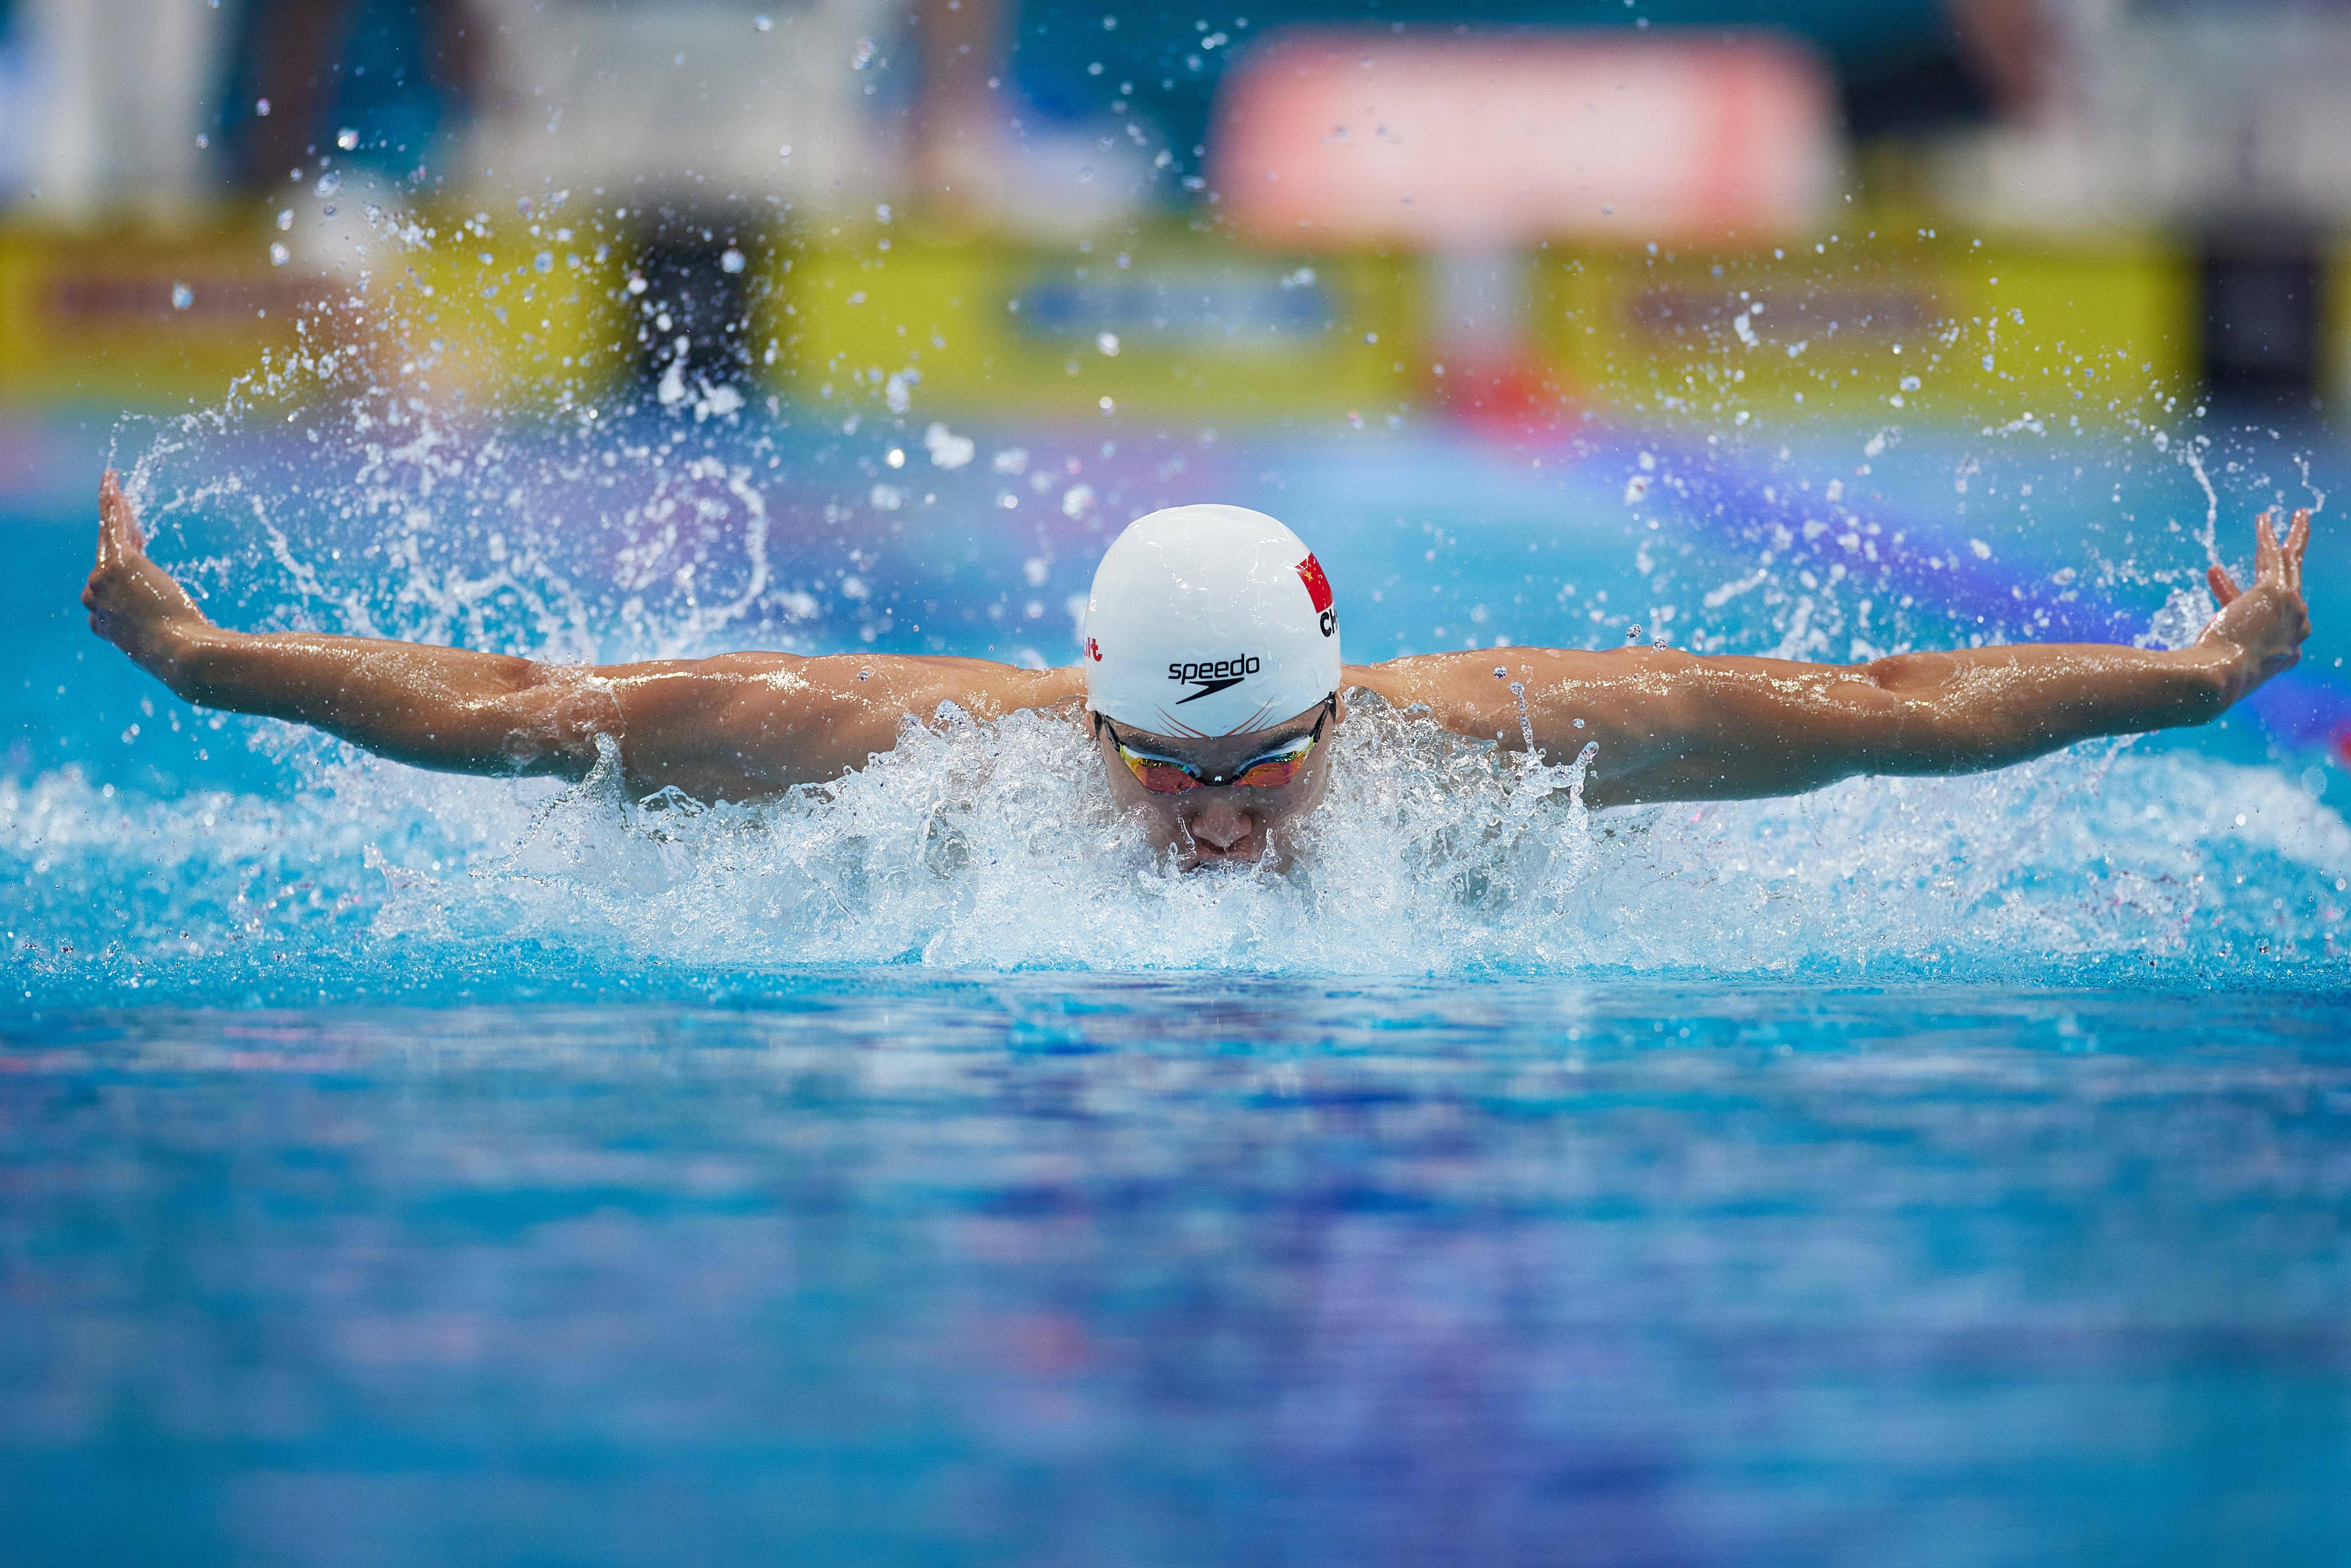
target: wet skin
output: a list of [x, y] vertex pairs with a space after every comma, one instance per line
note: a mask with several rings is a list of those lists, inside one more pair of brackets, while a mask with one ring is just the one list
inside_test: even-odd
[[[1792, 795], [1858, 774], [1950, 774], [2005, 767], [2087, 738], [2205, 723], [2294, 662], [2310, 628], [2300, 583], [2311, 518], [2300, 510], [2282, 541], [2268, 513], [2257, 520], [2255, 577], [2246, 588], [2218, 565], [2208, 575], [2220, 611], [2191, 647], [2162, 651], [2106, 644], [2030, 644], [1898, 654], [1848, 667], [1635, 647], [1597, 651], [1520, 648], [1416, 656], [1344, 669], [1342, 690], [1361, 687], [1444, 728], [1517, 750], [1524, 745], [1518, 685], [1534, 745], [1561, 760], [1595, 744], [1585, 795], [1593, 806]], [[755, 800], [842, 775], [892, 747], [909, 716], [928, 722], [946, 702], [984, 721], [1020, 708], [1058, 710], [1086, 723], [1080, 670], [1029, 671], [973, 658], [754, 653], [589, 667], [378, 640], [303, 633], [246, 634], [214, 625], [180, 584], [148, 557], [133, 507], [110, 472], [101, 483], [98, 560], [83, 595], [92, 629], [192, 704], [309, 724], [391, 758], [438, 770], [580, 779], [596, 763], [599, 734], [617, 741], [628, 786], [641, 794], [671, 785], [705, 800]], [[1287, 858], [1298, 825], [1328, 790], [1331, 730], [1292, 783], [1274, 791], [1228, 785], [1158, 797], [1142, 789], [1098, 727], [1095, 742], [1112, 793], [1182, 865]], [[1312, 712], [1282, 727], [1210, 740], [1127, 732], [1130, 743], [1219, 774], [1311, 727]]]

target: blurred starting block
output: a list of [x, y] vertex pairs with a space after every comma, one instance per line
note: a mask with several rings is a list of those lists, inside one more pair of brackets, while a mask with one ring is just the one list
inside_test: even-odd
[[[1807, 419], [2093, 423], [2146, 414], [2196, 385], [2205, 368], [2199, 259], [2189, 247], [2144, 235], [1938, 237], [1928, 218], [1845, 207], [1844, 228], [1759, 245], [1623, 246], [1556, 239], [1491, 254], [1405, 255], [1386, 246], [1272, 251], [1168, 223], [1082, 245], [929, 239], [902, 224], [745, 240], [748, 355], [757, 389], [802, 404], [1070, 419], [1120, 413], [1208, 421], [1416, 417], [1440, 402], [1475, 420], [1528, 431], [1593, 412], [1730, 423]], [[413, 216], [416, 237], [333, 267], [271, 265], [268, 229], [252, 223], [171, 231], [0, 231], [0, 406], [159, 410], [218, 405], [236, 380], [302, 346], [340, 350], [343, 372], [453, 408], [550, 412], [646, 393], [674, 334], [660, 326], [661, 293], [632, 293], [636, 235], [590, 214], [569, 223], [444, 211]], [[2351, 399], [2351, 249], [2322, 268], [2323, 389]], [[1499, 299], [1508, 307], [1492, 337], [1464, 329]], [[285, 395], [322, 395], [296, 377]]]
[[[628, 378], [638, 350], [622, 300], [625, 271], [612, 246], [583, 226], [515, 219], [493, 226], [485, 214], [443, 212], [413, 216], [413, 240], [377, 236], [362, 251], [332, 236], [279, 265], [269, 251], [277, 231], [260, 221], [217, 221], [201, 227], [55, 231], [29, 226], [0, 231], [0, 403], [21, 409], [82, 405], [150, 410], [215, 405], [268, 359], [279, 363], [299, 348], [350, 350], [342, 363], [386, 387], [400, 385], [457, 405], [554, 407], [601, 398]], [[277, 391], [300, 399], [321, 390], [298, 381]]]
[[1815, 415], [1886, 420], [2105, 420], [2152, 412], [2147, 402], [2190, 390], [2199, 373], [2199, 296], [2195, 259], [2184, 251], [2139, 238], [2111, 235], [2094, 242], [1942, 240], [1910, 224], [1900, 237], [1887, 237], [1879, 228], [1758, 251], [1538, 253], [1529, 267], [1537, 355], [1568, 396], [1629, 412], [1726, 420], [1784, 421]]
[[360, 265], [346, 267], [368, 320], [357, 340], [374, 375], [382, 384], [404, 383], [440, 401], [478, 408], [554, 410], [598, 402], [631, 380], [641, 355], [628, 304], [628, 235], [616, 246], [601, 215], [490, 218], [486, 213], [440, 210], [415, 216], [417, 242], [374, 242]]
[[246, 228], [215, 225], [179, 231], [146, 229], [57, 232], [30, 226], [0, 230], [0, 402], [18, 409], [76, 406], [162, 408], [214, 403], [225, 395], [234, 379], [255, 369], [264, 350], [290, 347], [303, 311], [324, 297], [318, 280], [271, 266], [266, 246]]
[[[1493, 261], [1523, 300], [1511, 345], [1521, 381], [1505, 412], [1519, 421], [1554, 422], [1586, 410], [1729, 423], [1803, 419], [2112, 421], [2193, 387], [2200, 365], [2196, 261], [2187, 251], [2137, 236], [1978, 242], [1921, 237], [1913, 223], [1900, 240], [1862, 231], [1760, 248], [1678, 250], [1550, 245]], [[1481, 372], [1494, 394], [1493, 361], [1465, 362], [1447, 260], [1356, 252], [1268, 255], [1186, 234], [1047, 254], [983, 242], [935, 246], [862, 234], [780, 253], [758, 329], [774, 389], [800, 402], [901, 403], [946, 413], [1081, 416], [1109, 408], [1139, 414], [1267, 419], [1413, 413]]]
[[871, 228], [827, 235], [777, 255], [757, 332], [776, 389], [804, 403], [854, 399], [965, 412], [1072, 416], [1113, 411], [1260, 420], [1399, 407], [1417, 397], [1416, 292], [1408, 263], [1370, 252], [1308, 256], [1252, 251], [1178, 229], [1130, 235], [1082, 249], [1064, 245], [1049, 251], [982, 241], [942, 245]]

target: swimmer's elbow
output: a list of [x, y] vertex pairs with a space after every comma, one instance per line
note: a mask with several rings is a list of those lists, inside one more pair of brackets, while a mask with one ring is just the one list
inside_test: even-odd
[[596, 735], [608, 732], [618, 737], [618, 713], [608, 690], [574, 670], [517, 659], [501, 662], [488, 676], [402, 700], [378, 691], [355, 703], [350, 691], [320, 726], [378, 754], [429, 769], [505, 777], [554, 776], [577, 780], [597, 762]]
[[1857, 678], [1846, 688], [1849, 744], [1849, 773], [1907, 775], [1970, 772], [1998, 767], [2017, 758], [2004, 722], [1991, 722], [1959, 691], [1954, 663], [1947, 654], [1907, 653], [1879, 657], [1852, 671]]
[[530, 661], [514, 690], [493, 703], [497, 710], [489, 726], [498, 744], [500, 770], [520, 774], [552, 774], [573, 779], [584, 777], [599, 758], [596, 738], [601, 733], [622, 741], [622, 714], [610, 685], [576, 667], [546, 664]]
[[1891, 697], [1907, 699], [1931, 697], [1949, 688], [1956, 667], [1949, 654], [1912, 653], [1880, 656], [1858, 667], [1859, 676], [1869, 685]]

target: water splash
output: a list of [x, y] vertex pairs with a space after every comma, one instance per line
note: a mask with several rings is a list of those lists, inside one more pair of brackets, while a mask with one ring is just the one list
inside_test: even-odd
[[152, 988], [211, 997], [527, 988], [554, 977], [620, 990], [665, 970], [737, 976], [807, 965], [1441, 975], [1679, 972], [1861, 979], [2093, 977], [2238, 986], [2339, 972], [2351, 826], [2278, 772], [2101, 747], [1980, 779], [1856, 780], [1798, 800], [1592, 813], [1580, 797], [1591, 746], [1567, 766], [1460, 739], [1360, 692], [1333, 742], [1333, 785], [1291, 868], [1172, 873], [1115, 808], [1080, 727], [1053, 714], [1020, 713], [984, 725], [947, 709], [866, 770], [765, 807], [705, 806], [672, 792], [630, 801], [608, 761], [577, 788], [427, 776], [329, 748], [313, 793], [287, 800], [212, 794], [162, 801], [102, 794], [68, 772], [0, 788], [0, 873], [25, 890], [8, 917], [21, 1001]]

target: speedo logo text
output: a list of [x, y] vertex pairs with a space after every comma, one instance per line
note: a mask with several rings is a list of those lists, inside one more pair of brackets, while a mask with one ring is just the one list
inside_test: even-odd
[[1260, 657], [1253, 655], [1244, 655], [1228, 659], [1207, 662], [1176, 662], [1168, 664], [1169, 679], [1176, 683], [1199, 685], [1201, 689], [1178, 699], [1178, 706], [1229, 688], [1249, 676], [1258, 674], [1261, 667]]

